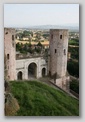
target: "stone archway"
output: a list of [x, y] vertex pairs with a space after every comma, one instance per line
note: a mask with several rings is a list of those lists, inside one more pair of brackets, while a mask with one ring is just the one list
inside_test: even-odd
[[37, 78], [37, 67], [36, 63], [32, 62], [34, 63], [30, 63], [28, 67], [28, 79], [35, 78]]
[[42, 68], [42, 77], [46, 76], [46, 68]]
[[20, 80], [22, 80], [22, 72], [20, 70], [17, 75], [17, 79]]

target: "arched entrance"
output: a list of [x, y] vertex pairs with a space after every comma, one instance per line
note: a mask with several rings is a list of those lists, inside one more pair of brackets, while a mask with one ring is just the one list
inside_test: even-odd
[[35, 63], [31, 63], [30, 65], [29, 63], [28, 70], [28, 76], [29, 80], [31, 78], [36, 78], [37, 76], [37, 65]]
[[42, 76], [43, 78], [46, 74], [46, 68], [42, 68]]
[[22, 72], [20, 70], [17, 75], [17, 79], [20, 80], [22, 80]]

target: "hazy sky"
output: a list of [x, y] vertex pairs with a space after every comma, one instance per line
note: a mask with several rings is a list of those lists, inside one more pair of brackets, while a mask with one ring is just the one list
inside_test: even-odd
[[77, 24], [78, 26], [79, 22], [79, 4], [4, 4], [4, 27], [25, 27], [29, 26], [46, 25], [66, 25]]

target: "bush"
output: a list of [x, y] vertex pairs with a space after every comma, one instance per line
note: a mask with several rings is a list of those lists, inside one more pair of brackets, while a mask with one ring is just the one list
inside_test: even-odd
[[76, 62], [72, 60], [73, 61], [68, 61], [67, 65], [67, 69], [70, 75], [72, 75], [76, 77], [79, 77], [79, 62]]
[[74, 80], [70, 82], [70, 89], [79, 94], [79, 82]]
[[74, 59], [80, 60], [79, 59], [79, 47], [68, 47], [68, 52], [72, 53], [71, 54], [71, 58]]

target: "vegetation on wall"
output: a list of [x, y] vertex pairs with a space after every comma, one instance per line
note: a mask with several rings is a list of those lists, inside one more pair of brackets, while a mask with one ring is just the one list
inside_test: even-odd
[[68, 47], [68, 52], [72, 53], [71, 54], [71, 58], [74, 59], [80, 60], [79, 59], [79, 47]]
[[67, 65], [67, 69], [70, 75], [77, 77], [79, 77], [79, 62], [76, 62], [72, 60], [70, 61], [68, 61]]
[[79, 82], [75, 80], [72, 80], [70, 83], [70, 89], [79, 94]]

